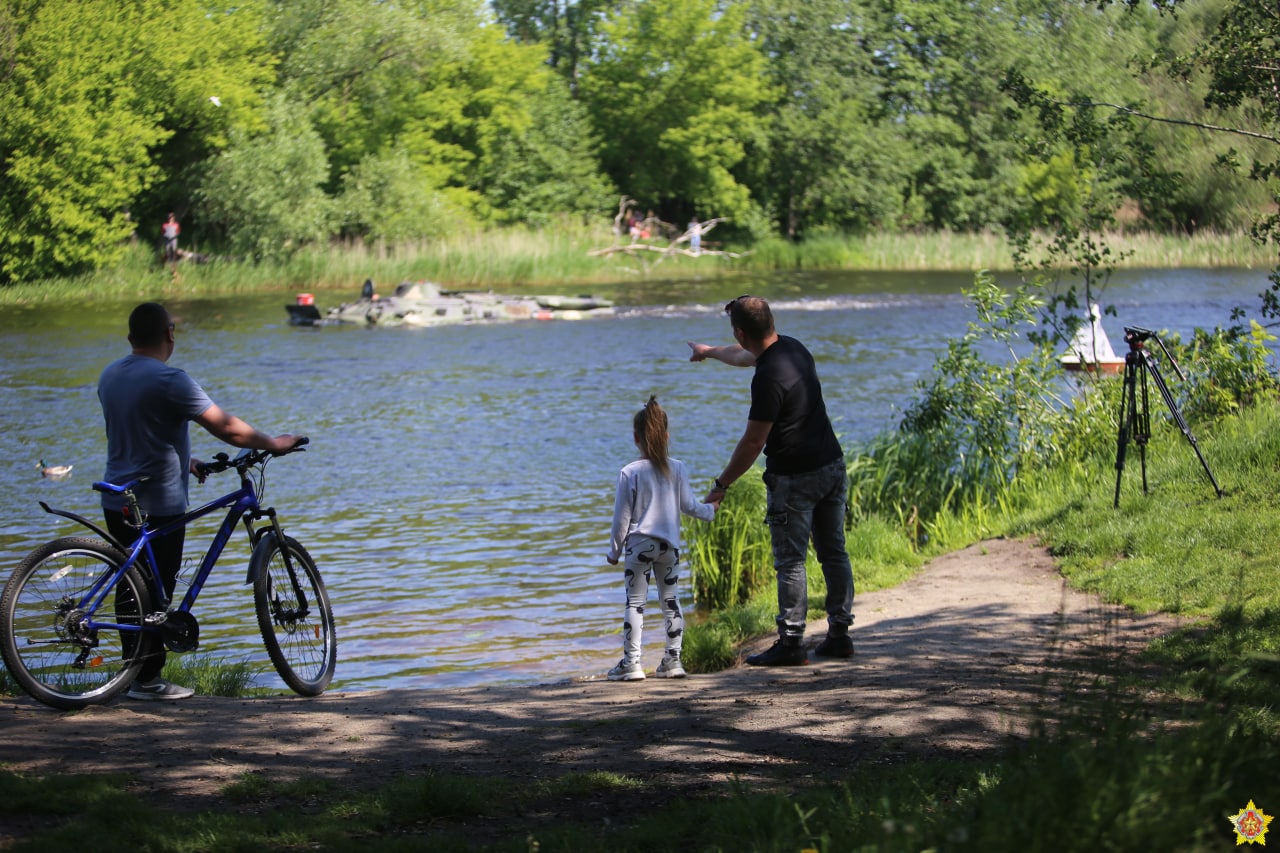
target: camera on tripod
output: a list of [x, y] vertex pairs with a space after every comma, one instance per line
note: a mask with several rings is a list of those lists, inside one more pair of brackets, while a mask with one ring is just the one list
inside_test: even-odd
[[1138, 327], [1124, 327], [1124, 340], [1131, 345], [1136, 343], [1140, 344], [1152, 338], [1157, 338], [1158, 343], [1158, 337], [1155, 331]]
[[1149, 329], [1125, 326], [1124, 337], [1130, 351], [1125, 355], [1124, 382], [1122, 390], [1116, 464], [1117, 471], [1114, 504], [1118, 508], [1126, 453], [1130, 439], [1139, 446], [1141, 460], [1143, 493], [1147, 494], [1146, 446], [1151, 434], [1150, 423], [1148, 379], [1149, 375], [1166, 404], [1174, 420], [1192, 447], [1219, 497], [1224, 495], [1202, 453], [1196, 439], [1178, 408], [1154, 358], [1144, 345], [1149, 340], [1154, 339], [1181, 380], [1186, 381], [1186, 377], [1157, 333]]

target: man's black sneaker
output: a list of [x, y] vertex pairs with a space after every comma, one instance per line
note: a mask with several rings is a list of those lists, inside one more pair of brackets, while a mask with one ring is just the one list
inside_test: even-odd
[[854, 649], [851, 637], [847, 634], [829, 635], [815, 648], [814, 653], [817, 657], [848, 658], [854, 655]]
[[808, 664], [806, 649], [800, 643], [784, 644], [783, 640], [778, 640], [766, 651], [747, 657], [746, 664], [754, 666], [799, 666]]

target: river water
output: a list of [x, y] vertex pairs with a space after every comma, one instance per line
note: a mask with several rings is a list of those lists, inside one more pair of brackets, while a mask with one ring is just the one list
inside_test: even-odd
[[[652, 392], [670, 413], [673, 455], [686, 461], [700, 485], [719, 472], [745, 424], [751, 371], [688, 361], [687, 341], [732, 342], [722, 304], [745, 291], [771, 298], [780, 332], [803, 339], [817, 359], [830, 414], [847, 445], [894, 425], [939, 351], [974, 318], [960, 290], [972, 277], [958, 274], [825, 273], [698, 281], [630, 283], [596, 289], [620, 305], [612, 318], [421, 329], [288, 326], [282, 294], [169, 302], [179, 325], [174, 364], [190, 372], [221, 406], [269, 432], [307, 433], [311, 449], [269, 464], [265, 503], [278, 507], [287, 531], [310, 549], [326, 580], [338, 619], [339, 661], [333, 689], [356, 690], [539, 682], [602, 673], [620, 657], [621, 571], [604, 562], [616, 472], [634, 457], [630, 418]], [[89, 484], [101, 476], [105, 445], [95, 383], [104, 364], [127, 352], [126, 322], [133, 301], [104, 306], [0, 308], [0, 401], [5, 453], [0, 465], [0, 576], [45, 538], [78, 532], [75, 525], [40, 511], [38, 500], [98, 519], [97, 496]], [[1122, 350], [1122, 324], [1186, 333], [1196, 326], [1226, 325], [1233, 305], [1256, 306], [1267, 273], [1242, 270], [1117, 273], [1103, 299], [1120, 313], [1103, 321], [1114, 345]], [[233, 538], [196, 607], [203, 651], [213, 657], [261, 662], [264, 684], [277, 685], [256, 632], [250, 590], [242, 585], [248, 550], [242, 536]], [[217, 524], [207, 518], [188, 534], [187, 556], [193, 563]], [[234, 486], [226, 475], [192, 487], [192, 502], [203, 502]], [[76, 466], [66, 481], [42, 480], [35, 468], [38, 460]], [[651, 607], [645, 647], [650, 666], [660, 652], [658, 608]], [[205, 457], [219, 449], [214, 438], [193, 427], [193, 451]], [[321, 293], [320, 304], [355, 296]]]

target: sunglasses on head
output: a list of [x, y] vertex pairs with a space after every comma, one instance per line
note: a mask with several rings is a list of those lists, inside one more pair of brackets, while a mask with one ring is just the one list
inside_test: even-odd
[[734, 307], [741, 299], [749, 298], [750, 294], [744, 294], [726, 303], [724, 310], [725, 313], [730, 313]]

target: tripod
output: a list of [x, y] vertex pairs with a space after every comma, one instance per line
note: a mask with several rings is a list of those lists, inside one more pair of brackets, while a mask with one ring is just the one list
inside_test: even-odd
[[1125, 327], [1125, 341], [1130, 346], [1125, 358], [1124, 381], [1121, 400], [1117, 454], [1115, 465], [1117, 472], [1113, 507], [1118, 507], [1127, 447], [1131, 438], [1138, 445], [1141, 460], [1143, 493], [1147, 494], [1146, 446], [1150, 437], [1150, 425], [1148, 375], [1152, 378], [1176, 423], [1192, 447], [1219, 497], [1224, 494], [1202, 454], [1197, 441], [1179, 410], [1154, 358], [1143, 346], [1148, 339], [1155, 339], [1181, 380], [1187, 379], [1163, 343], [1154, 331], [1133, 327]]

